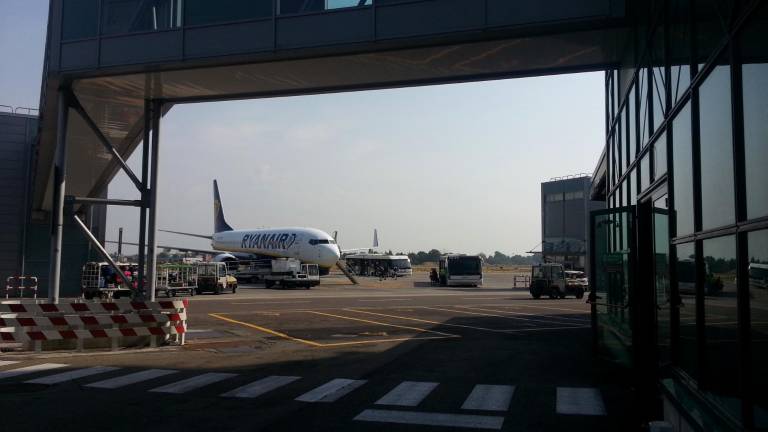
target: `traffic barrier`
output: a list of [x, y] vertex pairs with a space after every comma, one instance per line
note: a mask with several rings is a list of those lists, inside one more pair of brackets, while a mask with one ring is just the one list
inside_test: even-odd
[[24, 291], [32, 291], [32, 298], [37, 299], [38, 289], [38, 278], [33, 276], [11, 276], [6, 279], [5, 296], [6, 299], [15, 297], [11, 294], [15, 291], [17, 292], [19, 298], [24, 298]]
[[83, 349], [87, 347], [104, 347], [107, 340], [113, 350], [121, 346], [144, 344], [147, 338], [151, 346], [156, 346], [158, 341], [173, 342], [183, 346], [185, 341], [188, 301], [184, 300], [149, 302], [118, 301], [110, 302], [85, 302], [78, 300], [70, 303], [54, 304], [18, 301], [5, 301], [0, 304], [0, 342], [9, 343], [22, 343], [29, 349], [40, 351], [44, 349]]

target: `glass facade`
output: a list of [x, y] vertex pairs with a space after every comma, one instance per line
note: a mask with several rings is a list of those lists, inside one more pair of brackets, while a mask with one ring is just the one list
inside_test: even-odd
[[[690, 392], [683, 413], [686, 422], [702, 430], [768, 430], [768, 225], [768, 6], [763, 2], [668, 0], [634, 4], [645, 12], [638, 14], [635, 31], [628, 43], [638, 48], [634, 55], [606, 74], [606, 90], [617, 91], [614, 80], [628, 79], [617, 86], [629, 91], [607, 97], [620, 110], [605, 106], [609, 122], [605, 149], [613, 172], [606, 180], [607, 217], [636, 218], [628, 233], [619, 233], [622, 256], [632, 256], [637, 268], [621, 286], [628, 287], [627, 298], [654, 292], [647, 302], [628, 305], [639, 309], [630, 314], [639, 320], [619, 323], [608, 307], [597, 316], [597, 335], [604, 335], [610, 327], [633, 340], [626, 345], [635, 353], [650, 351], [646, 364], [661, 383], [669, 382]], [[608, 283], [618, 266], [604, 265], [597, 259], [594, 277]], [[642, 341], [654, 341], [655, 347], [642, 346]], [[614, 351], [618, 346], [604, 337]], [[707, 422], [714, 417], [719, 426]], [[667, 397], [680, 397], [673, 391]]]

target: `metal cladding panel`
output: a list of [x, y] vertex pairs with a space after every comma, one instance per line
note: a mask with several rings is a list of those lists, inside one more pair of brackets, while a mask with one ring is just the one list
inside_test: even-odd
[[444, 33], [448, 32], [483, 28], [485, 24], [485, 11], [484, 2], [475, 0], [435, 0], [422, 2], [395, 4], [383, 4], [378, 6], [376, 13], [376, 32], [378, 38], [396, 38], [412, 36]]
[[244, 23], [227, 24], [185, 29], [184, 52], [187, 57], [204, 57], [256, 52], [273, 49], [274, 43], [274, 35], [272, 20]]
[[607, 16], [611, 16], [611, 0], [541, 0], [524, 2], [520, 1], [500, 0], [487, 0], [488, 8], [488, 25], [492, 26], [511, 25], [522, 25], [567, 20]]
[[168, 60], [181, 59], [182, 55], [182, 31], [177, 30], [153, 33], [137, 34], [116, 37], [102, 38], [101, 43], [101, 54], [100, 65], [105, 66], [144, 63], [149, 63]]
[[341, 10], [331, 13], [293, 16], [279, 17], [277, 21], [277, 48], [293, 48], [344, 43], [354, 43], [368, 41], [372, 41], [374, 37], [373, 24], [373, 11], [370, 7], [365, 9]]
[[98, 67], [98, 40], [89, 40], [66, 43], [61, 44], [61, 58], [62, 63], [60, 66], [62, 70], [72, 70]]
[[563, 202], [546, 202], [544, 206], [544, 237], [564, 237], [563, 222]]
[[0, 213], [0, 284], [4, 282], [7, 277], [17, 274], [20, 270], [21, 259], [20, 254], [22, 247], [24, 218], [27, 213], [25, 209], [30, 150], [37, 127], [37, 119], [33, 117], [10, 115], [0, 115], [0, 197], [3, 203]]

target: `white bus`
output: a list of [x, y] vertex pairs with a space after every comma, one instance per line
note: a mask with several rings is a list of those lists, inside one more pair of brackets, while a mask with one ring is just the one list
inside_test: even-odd
[[345, 258], [347, 267], [353, 274], [361, 276], [388, 276], [395, 275], [399, 277], [412, 275], [412, 267], [409, 257], [404, 255], [361, 254], [350, 255]]
[[749, 263], [749, 276], [750, 286], [755, 288], [759, 288], [768, 289], [768, 264], [760, 263]]
[[482, 259], [477, 255], [451, 254], [442, 256], [439, 263], [439, 277], [440, 285], [445, 286], [479, 286], [483, 284], [482, 263]]

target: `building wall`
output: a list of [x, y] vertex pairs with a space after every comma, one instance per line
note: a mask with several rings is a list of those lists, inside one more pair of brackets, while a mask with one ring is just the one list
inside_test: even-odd
[[581, 177], [558, 180], [542, 183], [541, 188], [542, 218], [542, 246], [543, 256], [545, 261], [561, 262], [578, 269], [583, 269], [587, 268], [588, 232], [589, 211], [604, 207], [603, 202], [595, 202], [590, 200], [591, 177], [586, 176]]
[[[607, 162], [607, 202], [616, 214], [602, 221], [616, 229], [605, 236], [608, 252], [596, 269], [614, 283], [607, 294], [621, 299], [622, 305], [597, 306], [598, 324], [634, 344], [626, 348], [637, 371], [646, 364], [659, 381], [667, 407], [664, 412], [683, 416], [675, 424], [689, 424], [700, 430], [768, 430], [768, 289], [762, 267], [768, 265], [768, 59], [768, 6], [762, 1], [720, 2], [672, 0], [634, 3], [635, 27], [623, 65], [606, 73]], [[625, 257], [625, 272], [617, 273], [616, 257]], [[616, 297], [617, 287], [627, 295]], [[604, 347], [611, 342], [599, 339]]]
[[33, 116], [0, 113], [0, 204], [0, 261], [0, 284], [5, 284], [6, 277], [20, 275], [24, 272], [22, 258], [24, 241], [27, 194], [28, 188], [28, 178], [31, 149], [37, 132], [38, 118]]

